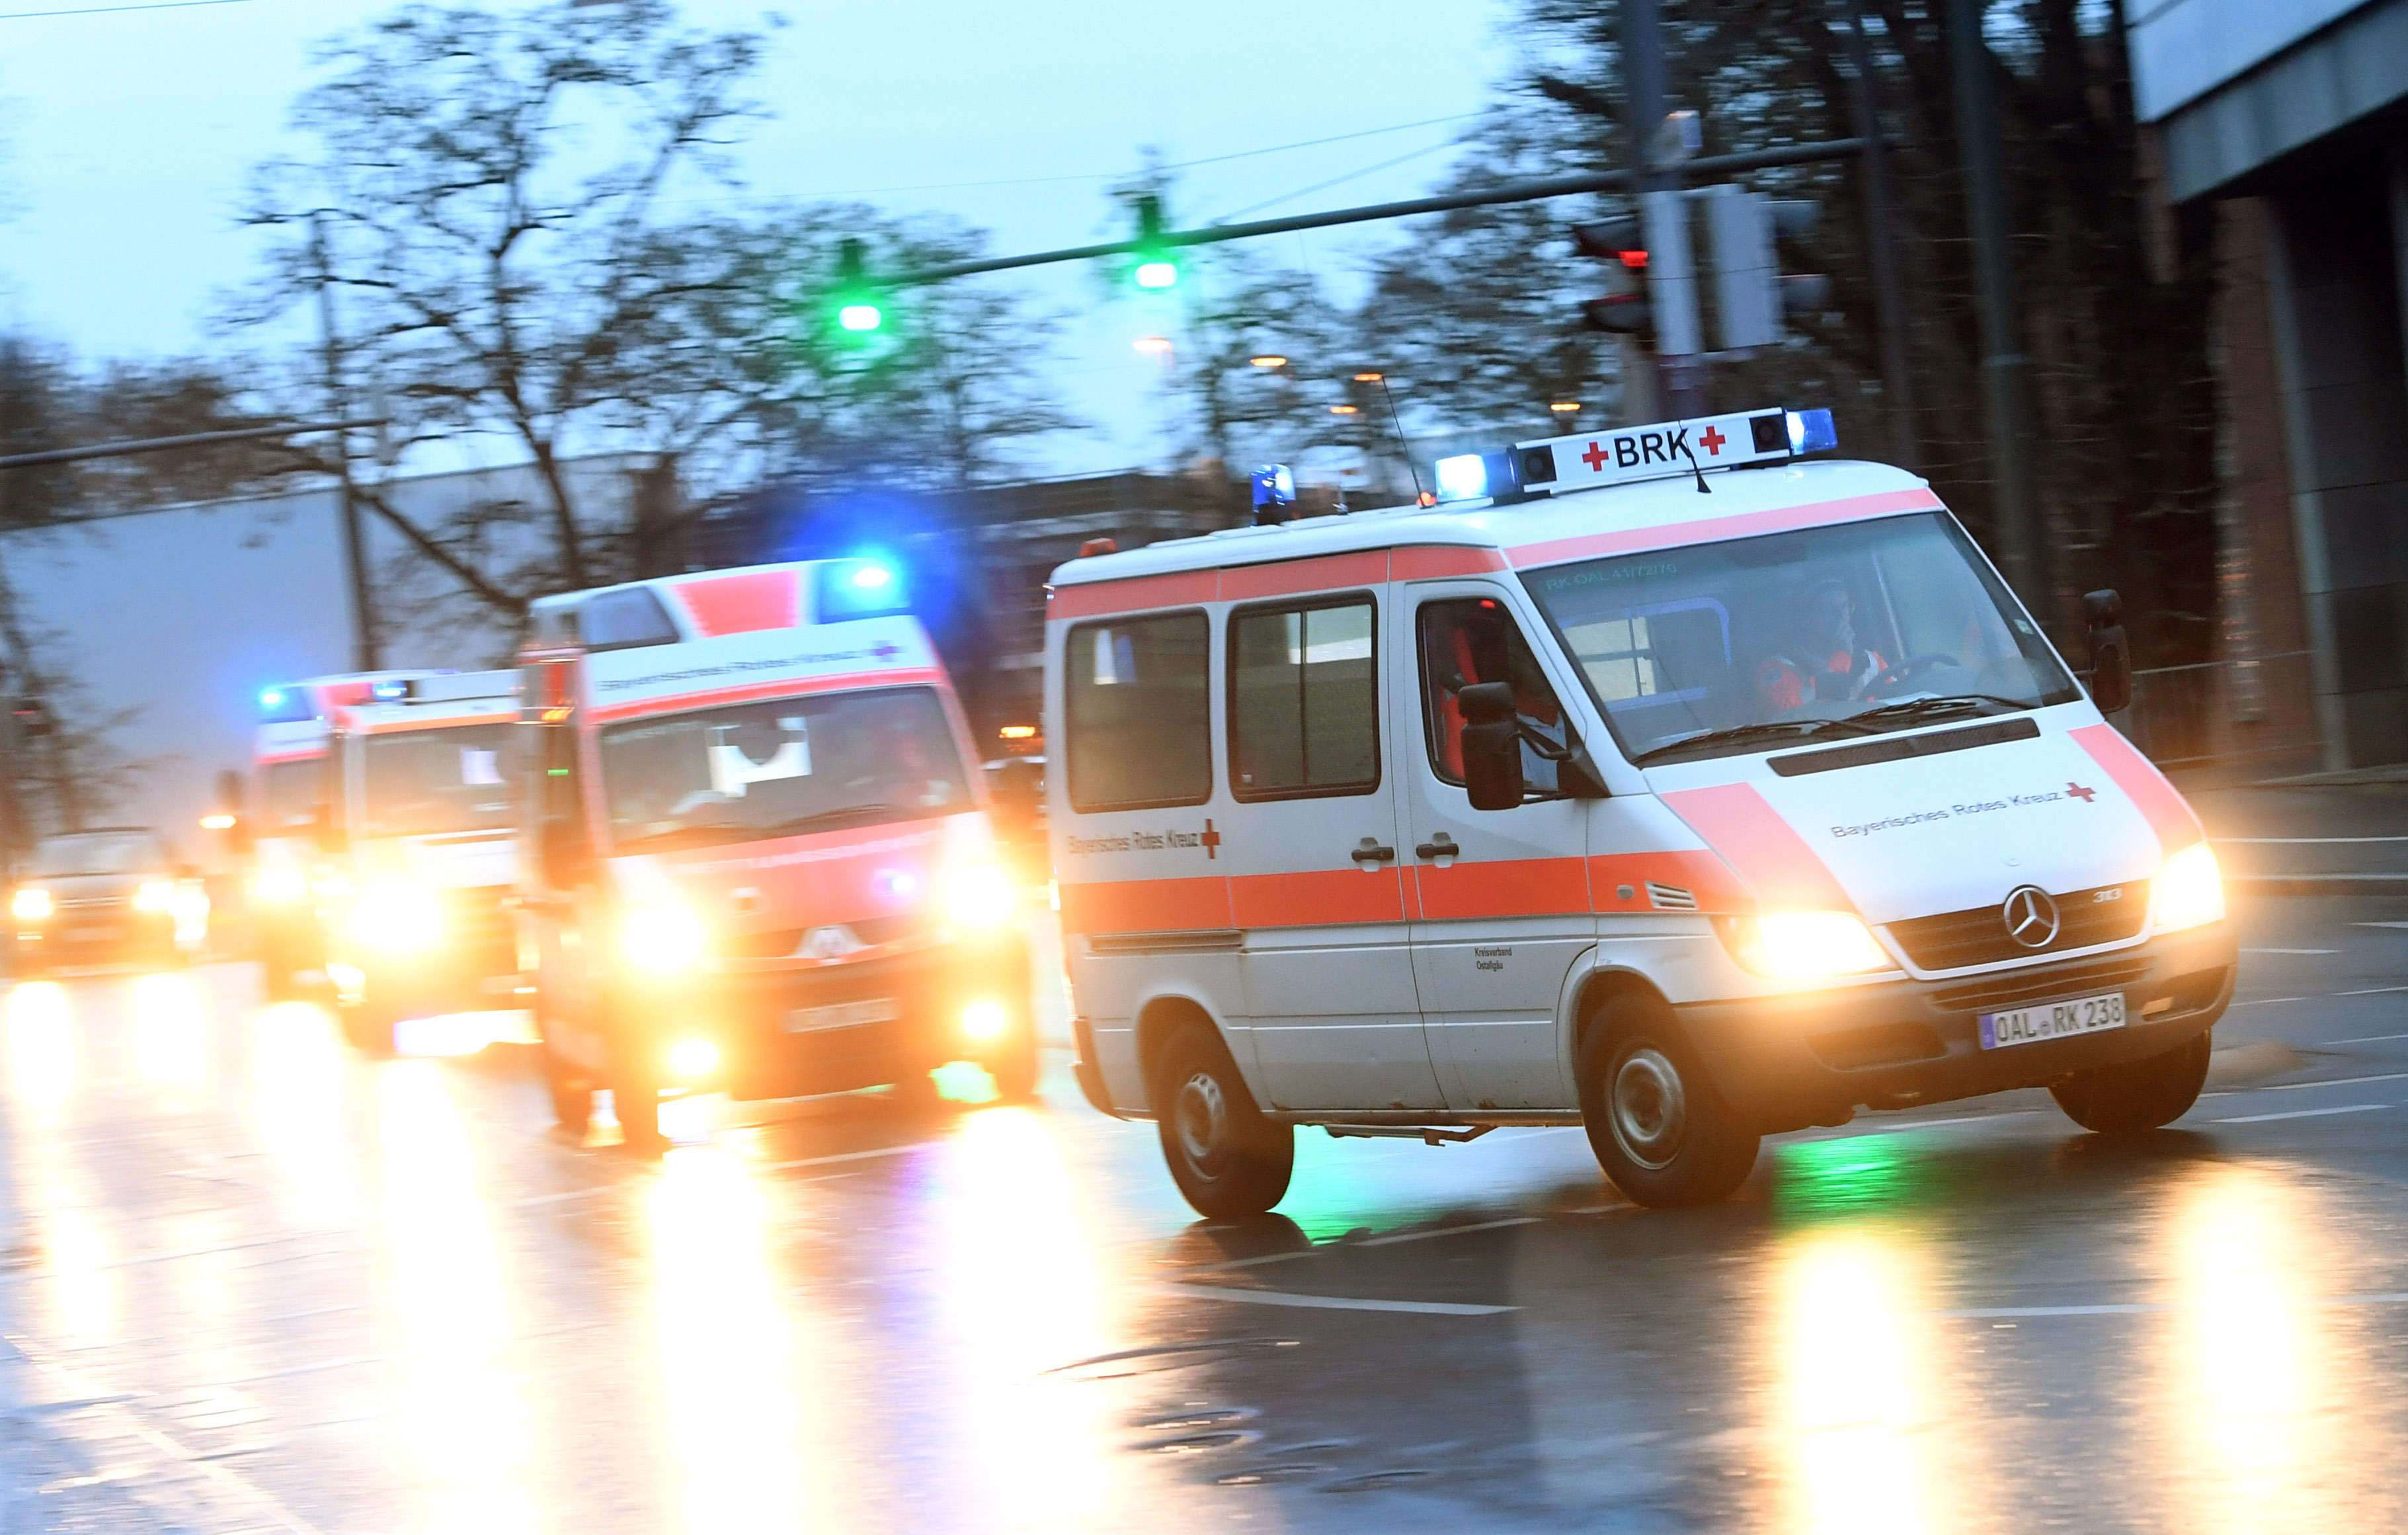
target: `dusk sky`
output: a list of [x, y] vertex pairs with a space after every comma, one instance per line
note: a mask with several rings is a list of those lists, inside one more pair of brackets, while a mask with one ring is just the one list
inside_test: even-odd
[[[1033, 250], [1114, 237], [1122, 217], [1105, 193], [1152, 149], [1175, 164], [1348, 135], [1341, 140], [1183, 169], [1172, 221], [1190, 224], [1251, 209], [1263, 216], [1418, 194], [1445, 174], [1453, 144], [1512, 62], [1501, 0], [1219, 0], [1206, 7], [931, 0], [916, 6], [790, 6], [757, 89], [778, 115], [759, 127], [740, 156], [753, 194], [859, 198], [896, 212], [944, 212], [993, 230], [999, 251]], [[64, 341], [83, 357], [206, 351], [216, 295], [251, 274], [258, 246], [234, 221], [245, 177], [262, 160], [294, 146], [284, 126], [315, 43], [395, 8], [379, 0], [222, 0], [178, 8], [29, 15], [71, 7], [75, 0], [0, 0], [0, 324]], [[1132, 304], [1100, 303], [1093, 275], [1076, 267], [996, 278], [1080, 310], [1050, 377], [1099, 428], [1041, 468], [1060, 472], [1162, 462], [1170, 452], [1149, 360], [1129, 346], [1147, 324]], [[1391, 225], [1275, 241], [1274, 256], [1344, 286], [1359, 251], [1398, 236]], [[724, 28], [756, 22], [766, 7], [738, 0], [689, 0], [690, 22]]]

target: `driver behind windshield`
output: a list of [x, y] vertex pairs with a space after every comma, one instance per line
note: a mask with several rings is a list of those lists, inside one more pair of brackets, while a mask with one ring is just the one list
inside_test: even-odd
[[1861, 701], [1888, 665], [1880, 653], [1859, 643], [1856, 631], [1854, 600], [1843, 581], [1828, 578], [1811, 586], [1798, 606], [1787, 644], [1759, 664], [1756, 676], [1756, 693], [1769, 719], [1791, 713], [1812, 703]]

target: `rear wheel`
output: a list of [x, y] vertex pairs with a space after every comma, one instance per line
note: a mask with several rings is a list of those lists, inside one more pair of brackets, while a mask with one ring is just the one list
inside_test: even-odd
[[1755, 1162], [1760, 1137], [1742, 1124], [1701, 1069], [1669, 1004], [1651, 994], [1625, 993], [1607, 1001], [1585, 1033], [1578, 1075], [1585, 1133], [1603, 1169], [1623, 1193], [1643, 1207], [1669, 1208], [1717, 1202], [1743, 1183]]
[[1204, 1023], [1191, 1022], [1180, 1027], [1165, 1048], [1156, 1071], [1153, 1097], [1160, 1141], [1173, 1179], [1191, 1206], [1207, 1218], [1232, 1219], [1262, 1214], [1274, 1208], [1288, 1189], [1294, 1164], [1294, 1128], [1267, 1120], [1259, 1111], [1217, 1032]]
[[2212, 1033], [2204, 1030], [2182, 1045], [2149, 1058], [2080, 1071], [2051, 1086], [2050, 1092], [2066, 1114], [2083, 1127], [2102, 1134], [2134, 1134], [2164, 1126], [2189, 1112], [2203, 1086], [2212, 1054]]

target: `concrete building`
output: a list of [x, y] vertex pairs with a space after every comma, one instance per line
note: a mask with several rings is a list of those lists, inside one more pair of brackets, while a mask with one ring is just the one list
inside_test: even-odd
[[2266, 769], [2344, 768], [2408, 761], [2408, 366], [2403, 366], [2402, 315], [2408, 312], [2408, 0], [2121, 0], [2130, 39], [2137, 116], [2155, 129], [2168, 203], [2211, 210], [2220, 272], [2216, 323], [2223, 398], [2221, 456], [2226, 502], [2220, 567], [2223, 681], [2217, 754]]

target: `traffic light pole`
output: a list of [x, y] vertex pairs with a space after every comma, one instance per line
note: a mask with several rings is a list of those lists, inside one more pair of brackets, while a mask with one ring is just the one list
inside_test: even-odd
[[1982, 384], [1992, 472], [1994, 535], [2000, 565], [2009, 582], [2045, 624], [2050, 607], [2043, 548], [2038, 526], [2028, 419], [2028, 359], [2019, 346], [1992, 59], [1982, 31], [1982, 0], [1949, 0], [1946, 12], [1966, 182], [1979, 318]]
[[[1656, 163], [1657, 136], [1667, 120], [1667, 92], [1659, 0], [1623, 0], [1618, 8], [1620, 54], [1626, 98], [1626, 134], [1636, 167], [1631, 183], [1642, 206], [1650, 254], [1648, 287], [1657, 308], [1657, 343], [1671, 339], [1675, 351], [1656, 353], [1654, 364], [1661, 411], [1673, 419], [1684, 419], [1704, 411], [1702, 367], [1687, 356], [1702, 346], [1695, 333], [1694, 266], [1688, 256], [1687, 210], [1679, 200], [1681, 176], [1676, 168]], [[1686, 285], [1681, 293], [1665, 293], [1665, 289]], [[1641, 409], [1651, 412], [1658, 408], [1651, 401]]]
[[1844, 0], [1847, 30], [1843, 40], [1851, 71], [1851, 110], [1858, 137], [1864, 142], [1862, 166], [1868, 242], [1877, 323], [1880, 331], [1885, 395], [1892, 431], [1892, 463], [1910, 470], [1920, 470], [1920, 442], [1894, 233], [1885, 145], [1881, 136], [1872, 66], [1862, 18], [1860, 0]]
[[[353, 668], [362, 672], [379, 670], [380, 646], [366, 565], [365, 536], [354, 479], [349, 430], [337, 433], [337, 455], [340, 478], [340, 530], [353, 620]], [[333, 279], [321, 220], [313, 214], [310, 223], [312, 252], [318, 266], [318, 299], [327, 389], [339, 415], [341, 411], [342, 387], [332, 294]]]

